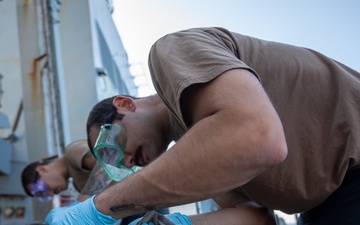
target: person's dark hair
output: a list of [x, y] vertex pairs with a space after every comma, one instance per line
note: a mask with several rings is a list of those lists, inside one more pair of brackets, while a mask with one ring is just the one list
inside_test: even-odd
[[32, 197], [34, 197], [33, 196], [28, 188], [28, 185], [31, 183], [35, 182], [39, 177], [39, 175], [37, 171], [36, 170], [37, 167], [41, 165], [46, 165], [58, 158], [58, 155], [57, 155], [49, 157], [45, 158], [44, 158], [38, 161], [31, 163], [24, 168], [21, 175], [21, 179], [24, 191], [26, 192], [26, 194]]
[[[90, 112], [88, 117], [86, 126], [87, 136], [88, 145], [92, 153], [93, 149], [90, 142], [90, 138], [89, 136], [90, 132], [90, 128], [93, 127], [99, 128], [104, 124], [108, 123], [112, 123], [115, 119], [122, 120], [124, 116], [124, 114], [118, 113], [116, 109], [113, 105], [113, 101], [116, 96], [112, 96], [114, 97], [107, 98], [99, 102], [94, 106]], [[139, 99], [137, 98], [132, 96], [126, 95], [121, 95], [134, 99]]]

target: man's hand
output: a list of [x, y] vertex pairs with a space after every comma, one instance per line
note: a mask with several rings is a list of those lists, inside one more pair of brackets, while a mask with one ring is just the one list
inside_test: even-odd
[[94, 203], [94, 199], [95, 195], [94, 196], [81, 203], [69, 206], [51, 210], [45, 219], [46, 223], [50, 225], [69, 225], [73, 224], [82, 225], [90, 225], [107, 224], [112, 225], [118, 221], [109, 216], [103, 214], [97, 210]]
[[[192, 225], [191, 221], [190, 220], [186, 215], [178, 213], [172, 213], [174, 214], [169, 214], [165, 215], [163, 215], [175, 225]], [[143, 219], [144, 218], [139, 218], [128, 224], [131, 225], [137, 225], [139, 221]], [[150, 221], [148, 222], [142, 222], [141, 225], [154, 225], [154, 223]]]

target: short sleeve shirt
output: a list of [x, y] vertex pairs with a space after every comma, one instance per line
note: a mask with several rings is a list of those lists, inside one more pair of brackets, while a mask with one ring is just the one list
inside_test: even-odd
[[168, 108], [170, 113], [173, 134], [178, 140], [188, 129], [182, 115], [180, 101], [181, 94], [190, 85], [209, 82], [228, 70], [239, 68], [249, 70], [258, 78], [269, 97], [282, 122], [288, 147], [288, 155], [284, 162], [258, 176], [246, 184], [239, 188], [256, 202], [269, 208], [281, 210], [288, 213], [302, 212], [310, 209], [321, 203], [335, 190], [339, 187], [347, 171], [359, 167], [360, 157], [360, 74], [340, 63], [317, 52], [306, 48], [263, 40], [231, 32], [222, 28], [201, 28], [182, 31], [167, 35], [158, 40], [151, 49], [149, 59], [149, 66], [155, 88], [157, 92]]
[[83, 168], [82, 163], [82, 161], [85, 155], [89, 152], [89, 148], [86, 140], [81, 140], [74, 142], [67, 146], [65, 150], [65, 154], [68, 170], [70, 175], [73, 179], [73, 183], [76, 190], [80, 192], [82, 190], [86, 183], [90, 175], [91, 171], [91, 169], [87, 169]]

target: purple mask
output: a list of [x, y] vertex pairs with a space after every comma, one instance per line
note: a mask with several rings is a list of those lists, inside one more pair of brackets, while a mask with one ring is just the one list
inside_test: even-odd
[[53, 199], [53, 195], [51, 192], [50, 188], [43, 180], [39, 179], [34, 182], [30, 184], [31, 192], [31, 194], [35, 197], [41, 202], [47, 202], [52, 200]]

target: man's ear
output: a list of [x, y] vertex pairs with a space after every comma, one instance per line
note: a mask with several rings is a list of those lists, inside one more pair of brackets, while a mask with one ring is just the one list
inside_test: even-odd
[[116, 96], [113, 100], [113, 106], [118, 110], [129, 111], [134, 112], [136, 108], [136, 107], [132, 98], [124, 96]]
[[46, 172], [48, 172], [49, 169], [47, 165], [41, 165], [37, 166], [35, 170], [40, 174], [41, 177], [41, 173], [42, 174]]

